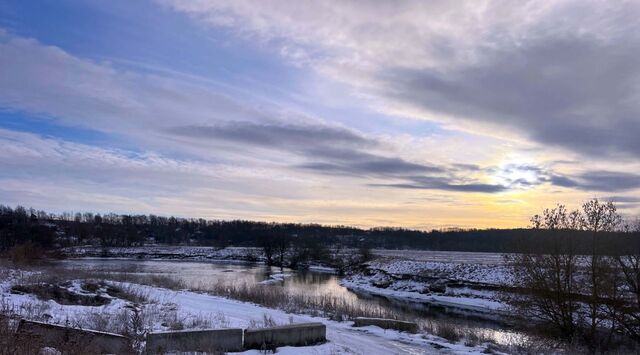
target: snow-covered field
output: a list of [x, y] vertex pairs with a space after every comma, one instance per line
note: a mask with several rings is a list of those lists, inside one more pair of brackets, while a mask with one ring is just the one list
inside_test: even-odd
[[[465, 346], [462, 340], [454, 343], [432, 335], [411, 334], [371, 327], [353, 328], [351, 322], [339, 322], [303, 315], [290, 314], [256, 305], [189, 291], [176, 291], [155, 287], [126, 283], [107, 283], [126, 290], [133, 290], [146, 299], [143, 305], [133, 305], [130, 301], [105, 295], [111, 299], [108, 305], [94, 306], [62, 305], [52, 300], [41, 300], [30, 294], [16, 294], [10, 292], [11, 286], [26, 275], [17, 271], [5, 272], [5, 278], [0, 284], [1, 301], [4, 308], [23, 314], [47, 315], [44, 320], [52, 323], [85, 326], [88, 319], [93, 321], [100, 315], [112, 315], [125, 314], [137, 307], [144, 316], [146, 330], [166, 330], [169, 326], [165, 315], [170, 314], [187, 328], [228, 327], [252, 327], [269, 322], [283, 324], [321, 321], [327, 325], [327, 343], [321, 345], [305, 347], [286, 347], [278, 349], [278, 353], [287, 354], [425, 354], [441, 353], [452, 354], [482, 353], [487, 347], [483, 345], [472, 347]], [[74, 280], [68, 286], [68, 291], [82, 294], [101, 293], [103, 289], [88, 291], [82, 287], [80, 280]], [[248, 351], [248, 355], [258, 351]]]
[[503, 263], [503, 254], [499, 253], [469, 252], [447, 251], [413, 250], [375, 249], [371, 252], [375, 255], [386, 257], [395, 257], [409, 260], [422, 261], [445, 262], [479, 264], [497, 265]]
[[373, 261], [369, 265], [369, 269], [382, 271], [388, 274], [396, 276], [409, 275], [413, 275], [424, 278], [435, 278], [493, 285], [507, 285], [511, 283], [510, 274], [507, 270], [507, 266], [500, 264], [492, 264], [478, 263], [467, 261], [454, 261], [408, 260], [404, 258], [385, 258]]
[[421, 251], [411, 251], [405, 255], [398, 251], [376, 251], [377, 255], [386, 254], [385, 256], [368, 263], [364, 271], [349, 276], [342, 280], [341, 284], [349, 289], [366, 292], [390, 298], [424, 302], [439, 305], [489, 313], [503, 313], [507, 307], [497, 298], [496, 288], [511, 284], [510, 275], [503, 264], [492, 262], [488, 262], [481, 257], [469, 255], [473, 253], [453, 253]]
[[70, 257], [102, 257], [106, 256], [111, 257], [150, 259], [194, 260], [226, 260], [249, 261], [262, 260], [262, 252], [260, 248], [236, 247], [219, 248], [202, 246], [178, 246], [156, 245], [147, 245], [149, 246], [131, 247], [115, 247], [103, 248], [91, 246], [77, 247], [71, 247], [63, 250], [64, 254]]

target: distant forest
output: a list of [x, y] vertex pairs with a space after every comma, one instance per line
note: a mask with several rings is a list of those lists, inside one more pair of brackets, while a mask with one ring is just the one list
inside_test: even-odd
[[[578, 246], [584, 245], [583, 253], [589, 253], [588, 246], [592, 236], [589, 232], [570, 230], [554, 231], [535, 229], [501, 229], [430, 231], [422, 231], [399, 228], [378, 228], [364, 229], [346, 226], [325, 226], [317, 224], [270, 223], [240, 220], [229, 221], [179, 218], [150, 215], [130, 215], [79, 213], [52, 214], [22, 207], [11, 207], [0, 205], [0, 253], [28, 242], [48, 250], [72, 246], [89, 245], [108, 247], [142, 246], [148, 244], [192, 245], [221, 247], [232, 246], [259, 246], [265, 238], [284, 236], [294, 243], [319, 243], [326, 246], [336, 246], [354, 248], [416, 249], [450, 251], [495, 252], [525, 252], [550, 248], [557, 233], [562, 233], [562, 237], [570, 239]], [[640, 250], [640, 233], [619, 231], [598, 234], [598, 242], [603, 253], [614, 254]]]

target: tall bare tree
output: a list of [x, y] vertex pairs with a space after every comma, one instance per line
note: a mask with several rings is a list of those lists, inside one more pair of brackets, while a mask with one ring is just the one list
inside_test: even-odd
[[[605, 256], [601, 248], [604, 241], [598, 238], [604, 232], [612, 232], [619, 228], [622, 220], [615, 205], [611, 202], [601, 202], [597, 199], [592, 199], [582, 205], [583, 217], [583, 229], [591, 233], [591, 254], [586, 260], [587, 281], [583, 283], [583, 293], [589, 295], [585, 302], [588, 309], [587, 316], [587, 328], [585, 334], [585, 340], [592, 349], [608, 345], [604, 342], [610, 339], [617, 325], [609, 317], [611, 301], [617, 298], [619, 284], [616, 270], [609, 257]], [[603, 328], [605, 322], [609, 331], [609, 337], [598, 337], [598, 331]]]
[[[611, 316], [616, 319], [623, 331], [638, 342], [640, 342], [640, 245], [630, 241], [627, 252], [616, 255], [614, 259], [620, 273], [622, 288], [628, 293], [619, 295], [620, 302], [616, 302], [616, 307]], [[625, 231], [629, 233], [629, 238], [636, 238], [640, 236], [640, 219], [634, 223], [625, 225]]]
[[[637, 259], [626, 255], [617, 261], [604, 250], [605, 238], [620, 228], [621, 219], [614, 204], [593, 199], [583, 204], [581, 209], [569, 212], [563, 205], [544, 210], [543, 215], [535, 215], [531, 220], [533, 228], [546, 230], [547, 239], [539, 241], [545, 245], [540, 248], [527, 251], [509, 258], [517, 285], [524, 290], [524, 295], [511, 298], [510, 303], [522, 313], [547, 324], [567, 340], [574, 340], [578, 334], [592, 352], [607, 347], [614, 334], [619, 329], [618, 320], [624, 294], [622, 285], [623, 279], [640, 280], [640, 253]], [[574, 237], [577, 231], [582, 233], [580, 239], [588, 245], [581, 245], [582, 250], [588, 250], [588, 255], [578, 255]], [[625, 274], [620, 272], [621, 265], [627, 266]], [[638, 288], [640, 283], [636, 283], [633, 287]], [[620, 274], [629, 275], [624, 278]]]
[[577, 304], [575, 298], [577, 290], [576, 280], [578, 259], [573, 241], [569, 238], [565, 238], [563, 231], [572, 228], [578, 228], [582, 225], [581, 215], [578, 211], [568, 212], [564, 205], [559, 205], [555, 208], [544, 210], [542, 215], [535, 215], [531, 220], [533, 229], [543, 229], [548, 230], [551, 240], [551, 252], [545, 252], [541, 249], [533, 248], [524, 253], [507, 256], [507, 261], [512, 268], [517, 286], [526, 291], [526, 295], [509, 296], [508, 301], [523, 315], [551, 325], [563, 339], [571, 341], [575, 335], [577, 330], [576, 318]]

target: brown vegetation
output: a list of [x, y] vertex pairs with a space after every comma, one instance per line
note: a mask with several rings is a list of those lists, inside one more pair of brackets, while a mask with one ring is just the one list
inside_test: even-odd
[[[595, 199], [584, 204], [581, 210], [569, 212], [561, 205], [532, 217], [533, 228], [547, 230], [552, 237], [551, 244], [537, 250], [525, 250], [520, 254], [510, 255], [506, 257], [521, 293], [507, 295], [506, 299], [522, 317], [539, 321], [545, 330], [573, 344], [582, 343], [593, 353], [610, 349], [628, 342], [629, 337], [639, 340], [638, 335], [640, 328], [640, 305], [637, 291], [640, 278], [640, 250], [629, 250], [623, 254], [612, 255], [604, 252], [603, 247], [607, 241], [602, 239], [606, 234], [625, 228], [613, 203], [603, 203]], [[588, 255], [579, 255], [573, 239], [567, 237], [568, 232], [577, 230], [589, 234]]]

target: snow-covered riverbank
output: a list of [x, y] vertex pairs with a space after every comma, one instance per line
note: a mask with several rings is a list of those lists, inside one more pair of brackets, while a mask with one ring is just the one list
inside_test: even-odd
[[509, 274], [504, 265], [493, 263], [476, 263], [449, 261], [408, 260], [397, 257], [386, 257], [369, 262], [362, 271], [348, 276], [341, 281], [342, 285], [352, 290], [378, 295], [393, 299], [415, 301], [479, 312], [498, 314], [505, 312], [506, 307], [498, 298], [497, 290], [510, 283]]
[[92, 246], [69, 247], [62, 250], [63, 254], [67, 257], [72, 258], [97, 257], [149, 259], [174, 260], [207, 261], [238, 261], [249, 262], [262, 261], [264, 260], [261, 248], [243, 247], [233, 247], [221, 248], [202, 246], [181, 246], [159, 245], [149, 245], [147, 246], [121, 247], [113, 247], [103, 248]]
[[[53, 323], [81, 326], [86, 326], [100, 318], [116, 318], [120, 315], [126, 315], [136, 306], [144, 317], [146, 330], [167, 330], [171, 325], [167, 323], [166, 314], [170, 312], [172, 318], [180, 322], [185, 328], [230, 327], [252, 327], [270, 322], [277, 324], [283, 324], [320, 321], [327, 325], [327, 343], [321, 345], [295, 348], [290, 347], [280, 348], [277, 353], [290, 354], [397, 354], [403, 353], [414, 354], [431, 354], [436, 353], [459, 354], [480, 353], [486, 349], [485, 345], [471, 347], [463, 345], [463, 340], [454, 343], [429, 334], [411, 334], [371, 327], [353, 328], [351, 322], [337, 322], [322, 318], [287, 313], [257, 305], [189, 291], [174, 291], [156, 287], [127, 283], [108, 283], [125, 290], [133, 290], [146, 301], [142, 304], [134, 306], [130, 300], [104, 295], [112, 299], [107, 305], [91, 306], [68, 305], [60, 304], [53, 300], [42, 300], [31, 294], [17, 294], [11, 292], [11, 287], [16, 281], [16, 273], [8, 273], [7, 278], [0, 283], [0, 291], [3, 307], [17, 312], [23, 316], [47, 314], [43, 320]], [[92, 294], [101, 290], [88, 291], [81, 286], [80, 281], [76, 280], [68, 283], [68, 291], [77, 293]], [[245, 353], [257, 353], [255, 350]]]
[[[505, 305], [497, 299], [496, 288], [512, 283], [506, 268], [502, 263], [502, 255], [493, 253], [442, 252], [411, 250], [374, 250], [375, 260], [368, 263], [366, 269], [362, 272], [351, 274], [341, 280], [341, 285], [355, 291], [377, 295], [392, 299], [421, 302], [494, 315], [504, 311]], [[264, 262], [261, 248], [234, 247], [220, 248], [196, 246], [173, 246], [151, 245], [138, 247], [119, 247], [101, 248], [88, 246], [67, 248], [64, 253], [70, 257], [101, 257], [152, 260], [219, 261], [230, 262]], [[335, 272], [334, 268], [312, 265], [309, 269], [316, 272]], [[273, 278], [263, 282], [273, 282], [278, 281]]]

